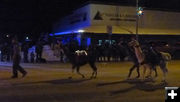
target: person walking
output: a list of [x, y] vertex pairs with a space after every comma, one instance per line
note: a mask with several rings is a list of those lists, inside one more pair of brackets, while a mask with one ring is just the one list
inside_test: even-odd
[[28, 54], [29, 46], [27, 42], [26, 42], [23, 47], [22, 52], [23, 50], [24, 62], [26, 63], [30, 62], [28, 60]]
[[32, 51], [30, 55], [31, 63], [35, 63], [34, 62], [35, 55], [33, 51]]
[[13, 71], [12, 69], [13, 76], [10, 78], [17, 78], [18, 76], [18, 72], [19, 70], [22, 74], [22, 77], [24, 77], [28, 74], [27, 73], [20, 65], [21, 56], [20, 55], [20, 47], [16, 38], [14, 38], [13, 40], [12, 38], [13, 50], [13, 66], [12, 67]]
[[36, 54], [36, 62], [41, 62], [42, 58], [43, 46], [40, 41], [36, 44], [35, 50]]

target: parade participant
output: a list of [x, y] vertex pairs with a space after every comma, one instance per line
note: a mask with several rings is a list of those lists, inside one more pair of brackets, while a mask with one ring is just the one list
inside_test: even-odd
[[19, 64], [20, 64], [21, 57], [20, 54], [20, 47], [18, 43], [17, 38], [15, 38], [12, 40], [13, 48], [13, 68], [12, 66], [13, 70], [13, 76], [10, 78], [17, 78], [18, 76], [18, 72], [19, 70], [22, 74], [22, 77], [25, 77], [27, 73]]
[[35, 63], [34, 62], [35, 55], [33, 51], [32, 51], [30, 55], [30, 56], [31, 63]]

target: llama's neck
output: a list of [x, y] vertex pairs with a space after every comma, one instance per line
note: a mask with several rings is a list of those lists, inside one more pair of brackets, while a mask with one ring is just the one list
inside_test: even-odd
[[144, 60], [144, 56], [141, 48], [140, 47], [139, 45], [138, 47], [134, 47], [136, 56], [138, 60], [139, 63], [142, 63]]

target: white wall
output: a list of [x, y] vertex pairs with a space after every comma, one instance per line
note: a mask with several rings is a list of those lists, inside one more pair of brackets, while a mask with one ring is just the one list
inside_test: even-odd
[[[128, 33], [128, 31], [135, 33], [136, 28], [136, 7], [121, 6], [117, 6], [100, 4], [91, 4], [91, 11], [90, 9], [91, 15], [91, 25], [94, 26], [100, 27], [98, 26], [106, 26], [110, 25], [113, 26], [113, 33]], [[176, 12], [159, 11], [155, 10], [144, 10], [144, 15], [142, 15], [139, 19], [139, 34], [180, 34], [180, 13]], [[101, 18], [96, 18], [94, 17], [98, 15]], [[106, 27], [102, 27], [100, 28], [105, 28]], [[127, 32], [123, 31], [126, 30], [127, 30]]]
[[[107, 5], [91, 4], [91, 25], [96, 26], [103, 25], [101, 26], [105, 25], [124, 26], [135, 26], [136, 14], [135, 10], [137, 10], [134, 7], [120, 6]], [[99, 15], [102, 19], [98, 19], [95, 17]]]
[[[86, 32], [101, 33], [107, 33], [106, 27], [110, 25], [111, 26], [112, 26], [113, 31], [111, 32], [119, 34], [124, 34], [135, 33], [136, 31], [136, 7], [122, 6], [107, 5], [101, 4], [90, 4], [76, 10], [69, 16], [68, 16], [61, 20], [61, 24], [60, 22], [58, 22], [54, 31], [57, 33], [57, 32], [70, 31], [74, 31], [80, 29], [85, 29]], [[180, 33], [180, 13], [176, 12], [159, 11], [155, 10], [144, 10], [144, 15], [141, 16], [139, 20], [139, 34], [170, 34], [179, 35]], [[86, 17], [86, 20], [83, 20], [84, 17]]]

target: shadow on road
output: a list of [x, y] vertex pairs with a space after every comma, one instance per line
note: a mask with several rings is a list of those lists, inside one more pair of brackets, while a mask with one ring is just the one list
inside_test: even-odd
[[138, 84], [149, 82], [154, 82], [154, 80], [152, 79], [146, 79], [142, 81], [143, 80], [137, 79], [129, 79], [127, 80], [119, 81], [115, 82], [105, 83], [101, 83], [97, 84], [97, 88], [98, 87], [110, 85], [118, 84], [125, 83], [133, 84], [137, 84], [140, 83]]
[[72, 84], [81, 83], [92, 79], [80, 79], [76, 80], [70, 79], [59, 79], [61, 80], [56, 80], [44, 81], [44, 83], [58, 84]]
[[18, 86], [19, 85], [23, 85], [32, 84], [45, 83], [56, 84], [60, 85], [58, 84], [63, 84], [61, 85], [66, 84], [75, 84], [80, 83], [91, 80], [92, 79], [79, 79], [75, 80], [71, 79], [59, 79], [57, 80], [52, 80], [44, 81], [32, 82], [26, 83], [14, 84]]
[[12, 78], [0, 78], [0, 80], [12, 80]]
[[[156, 84], [154, 84], [154, 80], [150, 79], [147, 79], [143, 81], [139, 79], [132, 79], [130, 80], [126, 80], [114, 82], [108, 83], [103, 83], [97, 84], [97, 87], [107, 86], [108, 85], [121, 84], [123, 83], [134, 84], [134, 86], [124, 89], [115, 91], [111, 91], [110, 94], [110, 95], [114, 95], [122, 93], [125, 93], [136, 89], [144, 91], [155, 91], [161, 89], [165, 89], [163, 88], [169, 84], [165, 82], [164, 82]], [[152, 83], [149, 83], [150, 82]]]

